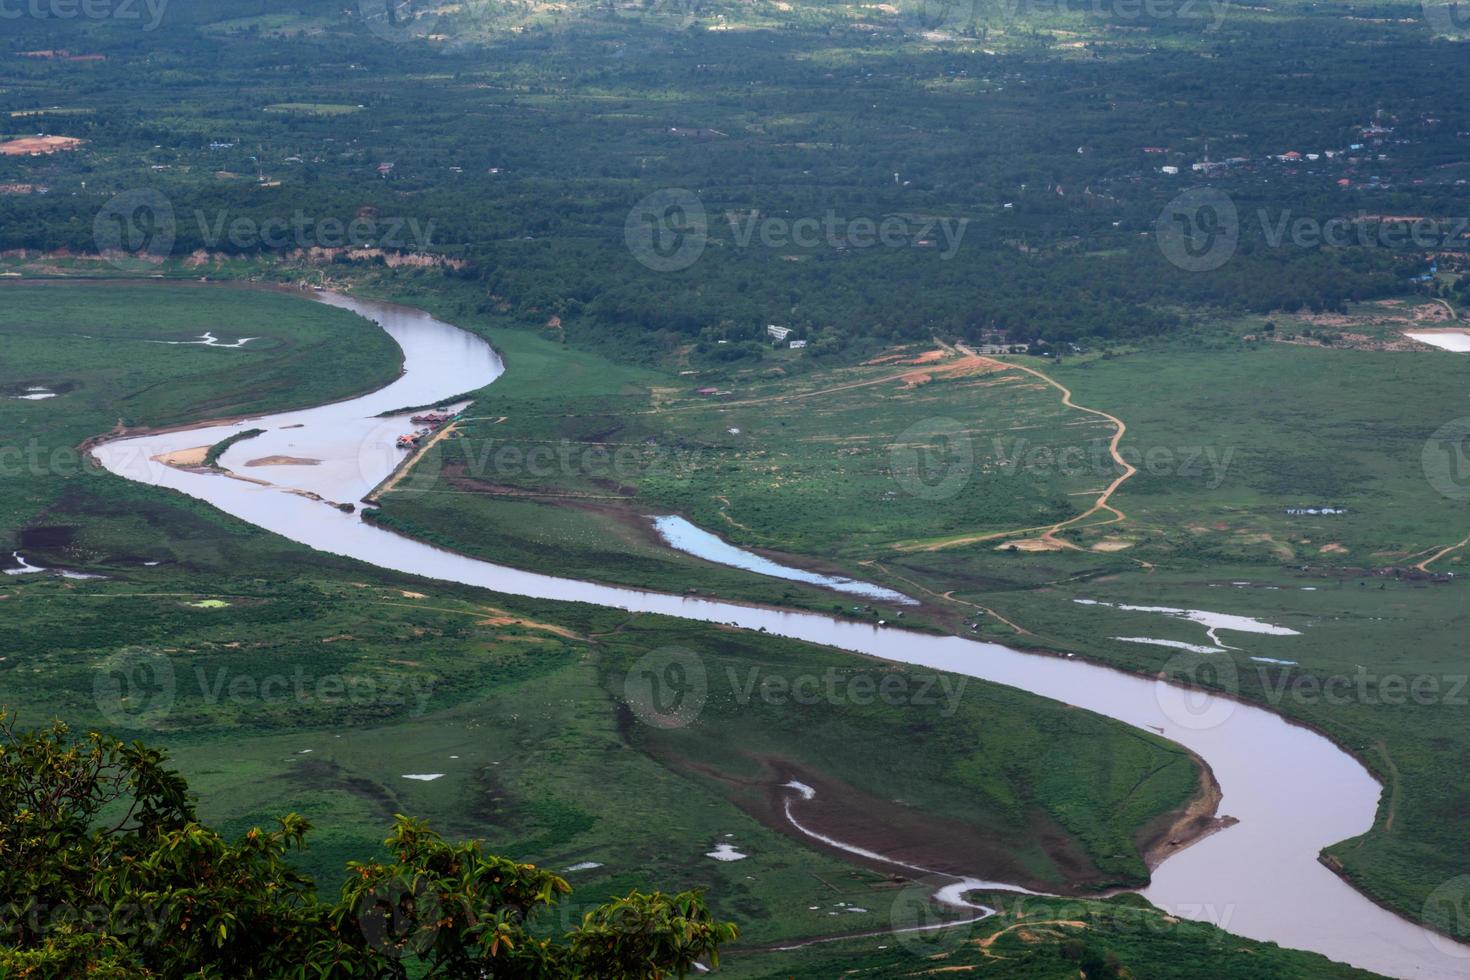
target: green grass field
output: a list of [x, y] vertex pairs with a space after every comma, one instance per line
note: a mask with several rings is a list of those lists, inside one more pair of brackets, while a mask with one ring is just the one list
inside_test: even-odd
[[[633, 515], [676, 512], [747, 547], [776, 547], [792, 562], [867, 578], [931, 600], [925, 620], [986, 638], [1062, 650], [1152, 674], [1170, 664], [1176, 651], [1108, 639], [1136, 635], [1205, 645], [1203, 628], [1165, 618], [1076, 605], [1075, 598], [1167, 605], [1249, 615], [1304, 628], [1302, 637], [1248, 637], [1236, 658], [1241, 693], [1320, 727], [1364, 761], [1390, 787], [1376, 829], [1330, 854], [1362, 890], [1415, 918], [1435, 887], [1468, 870], [1459, 841], [1468, 829], [1442, 777], [1470, 753], [1470, 727], [1451, 693], [1467, 674], [1458, 640], [1464, 585], [1445, 577], [1463, 565], [1470, 504], [1430, 438], [1441, 425], [1463, 415], [1468, 361], [1447, 352], [1380, 351], [1241, 340], [1261, 327], [1256, 321], [1172, 344], [1046, 362], [1022, 358], [1071, 390], [1077, 404], [1116, 414], [1129, 426], [1120, 451], [1139, 471], [1111, 500], [1124, 519], [1103, 513], [1059, 532], [1051, 550], [1031, 551], [1037, 533], [1005, 533], [1080, 516], [1119, 471], [1105, 451], [1112, 423], [1062, 406], [1060, 392], [1020, 372], [944, 375], [944, 364], [793, 369], [786, 377], [732, 373], [693, 380], [610, 364], [584, 394], [572, 374], [554, 393], [531, 383], [492, 389], [478, 421], [409, 485], [421, 490], [385, 499], [385, 517], [448, 545], [548, 570], [574, 567], [580, 577], [668, 588], [694, 586], [769, 602], [771, 586], [748, 589], [708, 562], [689, 578], [688, 561], [629, 531]], [[632, 444], [645, 460], [675, 460], [661, 469], [642, 461], [619, 471], [617, 485], [577, 467], [533, 474], [484, 467], [497, 445], [559, 445], [564, 441]], [[918, 487], [899, 467], [916, 423], [927, 440], [928, 483]], [[1353, 681], [1347, 702], [1310, 696], [1311, 686], [1337, 677]], [[507, 349], [553, 347], [542, 339], [488, 329]], [[1394, 702], [1400, 683], [1434, 691], [1423, 704]], [[1288, 509], [1326, 507], [1346, 513], [1291, 514]], [[952, 431], [966, 443], [958, 455], [942, 436]], [[985, 540], [929, 549], [960, 537]], [[731, 394], [699, 396], [698, 386]]]
[[[190, 499], [84, 469], [74, 475], [51, 464], [49, 452], [110, 428], [120, 414], [135, 426], [292, 405], [366, 389], [393, 376], [397, 357], [353, 316], [280, 295], [233, 290], [113, 285], [14, 287], [4, 326], [6, 386], [52, 385], [62, 395], [44, 402], [6, 402], [7, 437], [47, 447], [47, 467], [10, 474], [1, 485], [5, 535], [32, 563], [104, 576], [86, 581], [39, 575], [0, 579], [9, 631], [0, 665], [0, 700], [37, 726], [54, 717], [163, 745], [200, 793], [202, 814], [234, 831], [298, 810], [318, 825], [305, 863], [330, 888], [346, 859], [372, 853], [395, 812], [420, 814], [451, 835], [485, 837], [494, 849], [560, 869], [590, 861], [601, 866], [568, 874], [587, 903], [630, 888], [705, 886], [718, 913], [742, 923], [744, 947], [891, 927], [891, 874], [806, 845], [772, 808], [774, 786], [797, 774], [824, 790], [816, 819], [835, 821], [881, 847], [888, 823], [853, 819], [904, 808], [913, 840], [944, 840], [962, 867], [1080, 892], [1144, 881], [1141, 846], [1197, 788], [1195, 763], [1163, 740], [1011, 690], [970, 682], [943, 697], [821, 699], [803, 704], [748, 693], [754, 683], [830, 677], [845, 690], [895, 677], [911, 692], [936, 678], [800, 644], [652, 617], [501, 597], [409, 580], [313, 552], [256, 530]], [[690, 726], [666, 731], [641, 723], [628, 686], [651, 651], [686, 649], [708, 672], [707, 704]], [[194, 337], [206, 329], [225, 340], [260, 334], [265, 340], [236, 350], [146, 343]], [[705, 856], [718, 844], [734, 842], [746, 859], [722, 863]], [[553, 371], [556, 347], [527, 346], [519, 361], [539, 354]], [[867, 911], [827, 916], [838, 901]]]
[[[1139, 906], [1133, 895], [1100, 902], [1015, 899], [999, 895], [989, 899], [1000, 914], [954, 931], [898, 937], [882, 937], [813, 946], [793, 952], [754, 956], [734, 955], [722, 963], [722, 971], [732, 977], [771, 980], [796, 976], [841, 976], [860, 960], [864, 977], [905, 977], [935, 975], [1071, 980], [1082, 974], [1194, 980], [1199, 977], [1324, 979], [1372, 977], [1370, 973], [1327, 961], [1324, 957], [1237, 938]], [[913, 921], [900, 912], [900, 921]]]

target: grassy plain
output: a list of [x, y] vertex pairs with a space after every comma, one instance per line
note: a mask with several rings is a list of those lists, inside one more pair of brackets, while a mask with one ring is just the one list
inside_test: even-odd
[[[0, 603], [8, 624], [0, 667], [0, 699], [37, 725], [53, 717], [166, 746], [200, 794], [203, 814], [235, 831], [297, 809], [319, 825], [306, 862], [326, 883], [337, 879], [344, 859], [372, 852], [395, 811], [424, 815], [449, 834], [485, 836], [494, 849], [561, 869], [590, 861], [600, 866], [568, 873], [588, 903], [633, 887], [705, 885], [718, 912], [741, 923], [748, 946], [890, 927], [895, 886], [887, 866], [867, 867], [805, 843], [782, 822], [772, 784], [799, 775], [823, 789], [819, 819], [850, 823], [874, 805], [907, 810], [914, 839], [940, 841], [963, 869], [1082, 892], [1144, 880], [1141, 850], [1164, 816], [1194, 793], [1195, 763], [1163, 740], [1017, 692], [970, 682], [947, 699], [824, 699], [800, 706], [748, 693], [750, 681], [830, 676], [847, 690], [854, 678], [901, 678], [909, 691], [933, 677], [800, 644], [645, 616], [500, 597], [393, 576], [281, 541], [180, 495], [127, 483], [51, 453], [111, 427], [122, 410], [131, 425], [171, 423], [342, 395], [391, 379], [397, 360], [357, 318], [294, 298], [235, 290], [105, 285], [11, 287], [2, 332], [9, 347], [0, 382], [14, 388], [53, 385], [59, 396], [44, 402], [3, 401], [7, 439], [45, 449], [40, 467], [7, 470], [1, 489], [4, 536], [33, 564], [103, 576], [89, 581], [39, 574], [0, 578]], [[708, 703], [693, 725], [669, 732], [650, 728], [630, 714], [627, 676], [651, 650], [688, 649], [708, 671]], [[194, 337], [207, 328], [223, 339], [259, 334], [268, 339], [236, 349], [145, 343]], [[706, 856], [718, 843], [734, 843], [746, 859], [721, 863]], [[858, 821], [852, 832], [882, 847], [884, 827]], [[557, 348], [531, 345], [521, 353], [528, 368], [538, 350], [550, 371]]]
[[[1106, 410], [1128, 424], [1119, 451], [1138, 471], [1111, 500], [1124, 519], [1104, 511], [1043, 541], [1037, 529], [1082, 515], [1120, 471], [1106, 451], [1113, 424], [1061, 405], [1061, 393], [1014, 369], [978, 372], [957, 355], [912, 365], [923, 349], [898, 350], [889, 364], [814, 367], [792, 355], [787, 371], [695, 368], [699, 375], [636, 379], [549, 411], [550, 392], [528, 387], [492, 389], [494, 423], [475, 423], [416, 484], [427, 492], [385, 499], [385, 515], [461, 549], [511, 552], [534, 568], [574, 567], [589, 578], [659, 584], [717, 581], [720, 569], [706, 564], [695, 578], [677, 579], [673, 557], [654, 578], [640, 553], [650, 546], [626, 531], [635, 515], [676, 511], [748, 548], [780, 547], [783, 560], [871, 579], [926, 599], [925, 619], [984, 637], [1070, 652], [1142, 672], [1196, 676], [1199, 659], [1110, 637], [1139, 636], [1208, 645], [1203, 628], [1179, 620], [1075, 604], [1078, 598], [1252, 615], [1300, 630], [1300, 638], [1227, 634], [1237, 678], [1238, 692], [1324, 730], [1364, 761], [1389, 787], [1373, 832], [1332, 849], [1329, 857], [1369, 895], [1408, 915], [1462, 930], [1425, 901], [1436, 887], [1470, 870], [1461, 842], [1469, 828], [1446, 775], [1470, 762], [1463, 650], [1463, 541], [1470, 532], [1470, 499], [1432, 434], [1464, 413], [1467, 361], [1452, 353], [1261, 340], [1263, 317], [1165, 345], [1120, 348], [1051, 362], [1021, 358], [1072, 391], [1076, 404]], [[514, 445], [623, 442], [679, 467], [629, 466], [612, 488], [575, 467], [534, 474], [490, 470], [467, 480], [467, 459], [492, 460], [487, 432]], [[576, 536], [516, 548], [517, 529], [552, 526], [581, 493], [621, 497], [597, 510], [572, 510]], [[539, 339], [489, 331], [510, 349]], [[1321, 696], [1325, 683], [1348, 684], [1346, 698]]]
[[[1074, 980], [1079, 976], [1123, 976], [1191, 980], [1203, 977], [1311, 980], [1365, 979], [1375, 975], [1331, 962], [1320, 956], [1238, 938], [1140, 906], [1132, 895], [1096, 903], [995, 896], [986, 899], [1000, 914], [954, 931], [899, 938], [881, 937], [812, 946], [794, 952], [755, 957], [732, 957], [723, 971], [732, 977], [768, 980], [798, 976], [837, 976], [861, 961], [863, 977], [905, 977], [935, 975], [1017, 978], [1029, 980]], [[914, 956], [924, 956], [923, 966], [916, 968]]]

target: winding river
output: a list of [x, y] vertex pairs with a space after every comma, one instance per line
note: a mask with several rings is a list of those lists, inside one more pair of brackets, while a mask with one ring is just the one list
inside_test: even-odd
[[[385, 329], [404, 350], [404, 371], [397, 381], [369, 395], [311, 409], [106, 442], [93, 451], [103, 466], [124, 478], [189, 494], [237, 517], [316, 549], [396, 571], [529, 597], [586, 603], [740, 626], [917, 666], [939, 669], [1011, 686], [1157, 732], [1197, 753], [1210, 765], [1224, 795], [1219, 812], [1240, 821], [1172, 856], [1156, 869], [1145, 897], [1176, 915], [1213, 922], [1232, 933], [1314, 951], [1376, 972], [1400, 978], [1449, 978], [1470, 975], [1470, 949], [1410, 923], [1373, 904], [1316, 861], [1324, 846], [1367, 832], [1373, 823], [1382, 788], [1361, 765], [1323, 737], [1260, 708], [1206, 696], [1078, 660], [1036, 655], [958, 637], [937, 637], [825, 617], [612, 587], [515, 570], [451, 553], [382, 530], [320, 501], [357, 502], [389, 475], [402, 459], [393, 440], [408, 427], [404, 418], [378, 418], [383, 412], [434, 403], [493, 382], [505, 368], [487, 342], [418, 310], [320, 292], [314, 299], [362, 315]], [[207, 445], [254, 427], [265, 433], [233, 444], [219, 462], [245, 479], [165, 465], [158, 456]]]

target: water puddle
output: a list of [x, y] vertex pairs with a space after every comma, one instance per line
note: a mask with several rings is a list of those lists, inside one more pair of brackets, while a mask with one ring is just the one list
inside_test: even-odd
[[25, 388], [23, 393], [10, 397], [20, 400], [35, 401], [45, 400], [57, 397], [58, 393], [49, 388], [40, 386], [34, 386]]
[[1198, 653], [1220, 653], [1225, 651], [1223, 647], [1206, 646], [1173, 640], [1142, 637], [1112, 637], [1117, 641], [1152, 645]]
[[210, 332], [206, 332], [200, 335], [198, 339], [190, 341], [161, 341], [155, 340], [147, 342], [167, 345], [180, 346], [200, 345], [224, 349], [238, 349], [242, 348], [251, 341], [261, 339], [257, 337], [245, 337], [239, 338], [233, 343], [223, 343]]
[[766, 576], [816, 585], [844, 593], [906, 605], [918, 605], [915, 600], [898, 592], [872, 584], [850, 579], [830, 576], [788, 567], [730, 544], [719, 537], [677, 516], [662, 516], [653, 518], [654, 527], [665, 542], [675, 549], [715, 563], [738, 568]]
[[104, 580], [106, 576], [60, 569], [52, 569], [31, 564], [17, 551], [12, 553], [12, 559], [19, 564], [17, 568], [3, 570], [4, 575], [17, 576], [31, 574], [54, 573], [64, 579], [78, 581], [87, 581]]
[[1086, 599], [1074, 599], [1075, 604], [1107, 607], [1132, 612], [1156, 613], [1204, 625], [1207, 629], [1207, 634], [1216, 647], [1226, 649], [1236, 649], [1221, 643], [1216, 632], [1222, 630], [1277, 636], [1292, 636], [1301, 635], [1298, 631], [1275, 625], [1250, 617], [1196, 610], [1157, 606], [1145, 606], [1115, 603]]
[[12, 559], [19, 563], [17, 568], [4, 570], [4, 574], [14, 576], [29, 574], [44, 573], [49, 569], [29, 564], [23, 556], [18, 552], [12, 552]]
[[1442, 331], [1405, 331], [1405, 336], [1420, 342], [1449, 351], [1465, 353], [1470, 351], [1470, 331], [1455, 329], [1446, 329]]
[[707, 852], [705, 856], [721, 862], [732, 862], [746, 859], [749, 856], [741, 852], [733, 844], [721, 842], [716, 844], [713, 851]]

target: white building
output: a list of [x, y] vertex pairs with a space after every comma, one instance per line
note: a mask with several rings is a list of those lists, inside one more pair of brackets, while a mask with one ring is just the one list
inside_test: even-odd
[[792, 331], [792, 328], [783, 327], [773, 324], [767, 325], [767, 332], [770, 337], [778, 342], [785, 341]]

